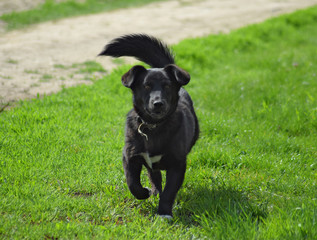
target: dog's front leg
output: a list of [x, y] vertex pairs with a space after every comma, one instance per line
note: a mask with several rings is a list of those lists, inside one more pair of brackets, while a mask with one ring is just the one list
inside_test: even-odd
[[137, 156], [130, 159], [126, 159], [124, 155], [123, 160], [123, 165], [127, 183], [130, 191], [136, 198], [140, 200], [148, 198], [150, 195], [150, 190], [146, 188], [143, 188], [140, 181], [140, 176], [142, 168], [142, 158]]
[[186, 165], [185, 163], [181, 165], [183, 166], [178, 166], [167, 170], [166, 177], [166, 184], [164, 190], [161, 195], [159, 203], [158, 214], [165, 217], [172, 217], [172, 209], [174, 201], [176, 197], [176, 195], [182, 184], [184, 179], [186, 169]]

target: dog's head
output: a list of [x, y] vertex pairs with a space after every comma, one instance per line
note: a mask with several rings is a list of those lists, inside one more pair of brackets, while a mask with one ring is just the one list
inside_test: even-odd
[[160, 122], [167, 118], [170, 114], [174, 112], [177, 106], [179, 97], [178, 93], [181, 86], [186, 85], [190, 80], [190, 75], [184, 70], [173, 64], [170, 64], [163, 68], [158, 68], [146, 69], [142, 66], [139, 65], [135, 66], [122, 76], [122, 82], [124, 86], [132, 89], [133, 95], [133, 100], [134, 108], [143, 120], [150, 123], [155, 123]]

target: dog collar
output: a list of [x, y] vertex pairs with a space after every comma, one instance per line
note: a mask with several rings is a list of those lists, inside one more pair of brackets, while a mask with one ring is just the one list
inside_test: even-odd
[[142, 118], [138, 117], [138, 118], [141, 122], [138, 128], [138, 132], [141, 136], [145, 137], [145, 138], [148, 142], [148, 138], [147, 133], [146, 135], [143, 131], [143, 129], [148, 128], [146, 129], [152, 130], [156, 128], [157, 126], [157, 124], [150, 124], [145, 122]]

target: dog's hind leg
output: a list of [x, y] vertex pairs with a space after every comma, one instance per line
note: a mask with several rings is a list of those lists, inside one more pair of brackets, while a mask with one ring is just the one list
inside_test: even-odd
[[150, 180], [152, 188], [152, 195], [162, 194], [162, 176], [160, 171], [159, 170], [155, 171], [151, 170], [153, 169], [148, 169], [148, 176]]
[[142, 187], [140, 180], [140, 176], [142, 168], [142, 163], [143, 159], [139, 157], [135, 157], [131, 159], [127, 160], [123, 156], [123, 165], [125, 173], [126, 179], [130, 192], [139, 200], [148, 198], [151, 195], [151, 191], [149, 189]]

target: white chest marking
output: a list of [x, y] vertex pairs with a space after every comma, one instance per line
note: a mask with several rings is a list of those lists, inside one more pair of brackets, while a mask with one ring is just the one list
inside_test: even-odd
[[152, 164], [155, 163], [159, 162], [161, 160], [162, 156], [163, 155], [158, 155], [150, 157], [148, 152], [144, 153], [139, 154], [145, 159], [145, 160], [149, 167], [152, 169]]

